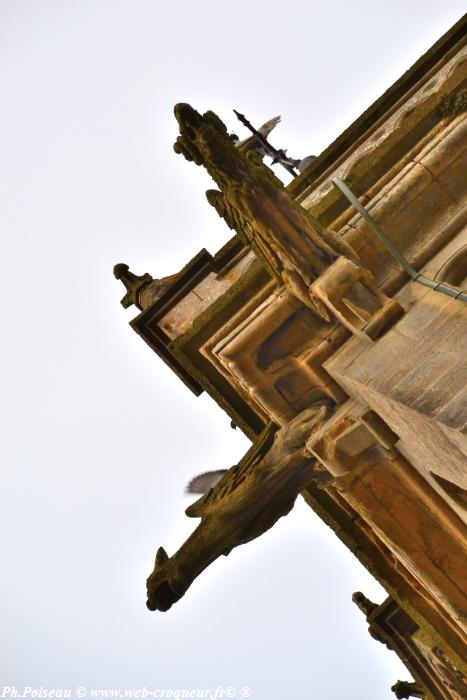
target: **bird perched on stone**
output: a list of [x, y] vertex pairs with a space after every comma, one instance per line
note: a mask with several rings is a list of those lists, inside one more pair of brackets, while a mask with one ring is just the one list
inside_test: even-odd
[[304, 171], [311, 162], [316, 159], [316, 155], [309, 155], [302, 159], [296, 159], [294, 162], [294, 166], [298, 169], [300, 173], [303, 173]]
[[[233, 133], [229, 135], [231, 139], [236, 142], [236, 147], [245, 153], [252, 149], [259, 153], [262, 156], [269, 155], [268, 151], [265, 148], [258, 140], [256, 136], [252, 135], [241, 141], [236, 134]], [[268, 136], [281, 120], [281, 116], [277, 116], [264, 123], [257, 131], [266, 139]]]

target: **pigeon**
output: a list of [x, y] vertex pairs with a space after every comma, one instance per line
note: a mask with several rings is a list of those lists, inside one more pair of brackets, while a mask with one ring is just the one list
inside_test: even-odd
[[193, 478], [188, 484], [186, 488], [187, 493], [205, 494], [217, 484], [227, 472], [228, 470], [224, 469], [205, 472]]
[[297, 159], [298, 162], [297, 162], [296, 166], [300, 173], [303, 173], [306, 168], [311, 162], [317, 158], [318, 157], [314, 155], [311, 155], [307, 156], [301, 160]]

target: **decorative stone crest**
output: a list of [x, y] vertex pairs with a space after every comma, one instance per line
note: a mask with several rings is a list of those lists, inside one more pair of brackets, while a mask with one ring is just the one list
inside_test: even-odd
[[180, 277], [180, 272], [158, 279], [153, 278], [149, 273], [139, 276], [133, 273], [129, 270], [129, 266], [123, 263], [120, 263], [114, 266], [114, 276], [125, 285], [127, 292], [120, 302], [124, 308], [128, 308], [133, 305], [142, 310], [150, 306], [154, 301], [162, 296]]
[[114, 276], [124, 284], [127, 290], [126, 295], [122, 298], [121, 303], [124, 308], [128, 308], [132, 305], [136, 305], [138, 308], [142, 308], [140, 304], [139, 297], [142, 290], [152, 282], [154, 281], [152, 277], [148, 272], [141, 276], [136, 275], [129, 270], [129, 265], [122, 263], [120, 263], [115, 265], [113, 270]]
[[426, 699], [427, 695], [423, 688], [417, 683], [413, 682], [402, 681], [398, 680], [391, 688], [395, 695], [399, 699], [408, 699], [412, 697]]
[[366, 597], [362, 592], [358, 591], [352, 595], [352, 600], [357, 606], [365, 615], [367, 619], [379, 606]]

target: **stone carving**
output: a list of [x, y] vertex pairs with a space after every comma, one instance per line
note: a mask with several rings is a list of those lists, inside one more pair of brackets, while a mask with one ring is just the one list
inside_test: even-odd
[[371, 618], [372, 615], [380, 606], [374, 603], [361, 592], [355, 592], [352, 596], [352, 600], [365, 615], [367, 620], [369, 623], [368, 632], [372, 638], [386, 646], [390, 650], [394, 650], [388, 638], [381, 635], [378, 626]]
[[219, 216], [224, 219], [230, 229], [235, 230], [242, 235], [244, 227], [246, 223], [242, 218], [239, 213], [230, 206], [227, 200], [225, 200], [221, 191], [212, 189], [206, 191], [206, 197], [209, 204], [214, 208], [215, 208]]
[[174, 150], [199, 165], [204, 165], [220, 189], [208, 190], [207, 197], [209, 202], [232, 229], [236, 230], [254, 251], [273, 277], [305, 305], [326, 321], [330, 321], [333, 316], [353, 332], [374, 339], [386, 331], [389, 326], [402, 315], [403, 309], [397, 302], [386, 297], [378, 288], [371, 274], [352, 259], [354, 252], [343, 243], [338, 243], [333, 239], [333, 248], [326, 240], [329, 236], [324, 228], [302, 207], [293, 199], [273, 172], [262, 163], [262, 156], [253, 149], [245, 153], [242, 148], [236, 148], [221, 120], [212, 111], [202, 115], [187, 104], [177, 104], [174, 112], [180, 127], [180, 134], [174, 146]]
[[428, 656], [428, 660], [431, 664], [446, 689], [454, 700], [464, 700], [467, 696], [467, 679], [460, 670], [456, 668], [445, 652], [438, 646], [434, 646]]
[[420, 629], [412, 637], [417, 651], [417, 655], [424, 660], [424, 664], [429, 675], [435, 678], [440, 688], [440, 697], [455, 700], [464, 700], [467, 696], [467, 680], [461, 660], [456, 658], [449, 646], [443, 649], [435, 643], [431, 635], [425, 631]]
[[392, 324], [400, 318], [404, 311], [400, 304], [395, 300], [388, 298], [378, 287], [371, 273], [347, 257], [341, 256], [314, 282], [311, 288], [312, 293], [321, 300], [337, 319], [353, 333], [373, 340], [387, 331]]
[[336, 477], [342, 476], [354, 472], [369, 449], [379, 445], [374, 435], [361, 420], [361, 415], [363, 410], [361, 405], [352, 400], [348, 400], [336, 411], [332, 417], [321, 430], [317, 430], [312, 434], [307, 442], [307, 448], [326, 468], [329, 473]]
[[368, 618], [379, 606], [366, 597], [362, 592], [356, 591], [352, 596], [352, 600], [357, 606], [365, 615]]
[[280, 272], [280, 260], [273, 250], [267, 246], [262, 245], [262, 241], [255, 236], [251, 226], [247, 220], [243, 218], [239, 212], [231, 205], [226, 197], [220, 191], [212, 189], [206, 192], [206, 196], [208, 201], [216, 210], [219, 216], [226, 222], [230, 229], [235, 230], [242, 238], [245, 244], [251, 248], [262, 262], [271, 276], [276, 279], [278, 283], [282, 283]]
[[304, 303], [324, 318], [329, 319], [328, 313], [322, 302], [309, 291], [310, 285], [336, 258], [336, 252], [325, 240], [326, 231], [288, 193], [279, 179], [261, 161], [261, 157], [252, 150], [246, 155], [237, 148], [229, 137], [225, 125], [214, 113], [208, 112], [202, 115], [185, 103], [175, 106], [175, 115], [180, 126], [180, 134], [174, 146], [174, 150], [199, 165], [204, 165], [219, 187], [222, 196], [209, 194], [208, 198], [231, 227], [240, 223], [240, 230], [252, 248], [278, 280], [282, 281], [288, 289]]
[[305, 448], [305, 443], [311, 432], [321, 426], [327, 419], [334, 405], [331, 400], [324, 400], [303, 411], [280, 430], [271, 422], [238, 465], [232, 467], [216, 485], [186, 510], [188, 517], [201, 517], [201, 523], [175, 554], [170, 559], [162, 547], [158, 548], [154, 570], [147, 580], [147, 607], [151, 610], [166, 611], [183, 596], [196, 577], [220, 555], [228, 555], [233, 548], [256, 538], [273, 526], [277, 520], [291, 510], [298, 494], [314, 477], [315, 463]]
[[131, 272], [128, 265], [123, 263], [115, 264], [113, 271], [115, 278], [121, 281], [125, 285], [127, 292], [120, 302], [125, 309], [130, 307], [131, 305], [135, 305], [141, 308], [139, 297], [141, 291], [151, 283], [154, 281], [152, 277], [149, 273], [139, 276]]
[[407, 699], [413, 697], [425, 699], [427, 695], [426, 691], [417, 683], [413, 682], [402, 681], [398, 680], [391, 688], [394, 693], [398, 699]]
[[166, 292], [169, 287], [179, 279], [181, 273], [177, 273], [158, 279], [154, 279], [149, 273], [139, 276], [131, 272], [128, 265], [123, 263], [115, 265], [113, 271], [115, 277], [125, 285], [127, 292], [120, 302], [124, 308], [128, 308], [132, 305], [136, 306], [141, 310], [146, 309]]

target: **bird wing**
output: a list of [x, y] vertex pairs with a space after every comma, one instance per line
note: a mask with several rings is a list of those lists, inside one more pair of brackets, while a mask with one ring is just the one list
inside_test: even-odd
[[194, 493], [205, 494], [218, 483], [228, 470], [216, 470], [203, 473], [193, 478], [188, 484], [186, 488], [186, 493]]
[[[281, 120], [281, 116], [277, 116], [272, 118], [266, 122], [257, 130], [262, 136], [266, 138], [269, 134]], [[251, 135], [245, 139], [236, 143], [236, 148], [242, 148], [242, 150], [248, 150], [254, 146], [258, 143], [257, 139], [255, 135]]]
[[281, 120], [281, 116], [277, 116], [273, 118], [272, 118], [266, 122], [258, 129], [259, 133], [261, 133], [262, 136], [267, 137], [269, 134], [277, 125]]

